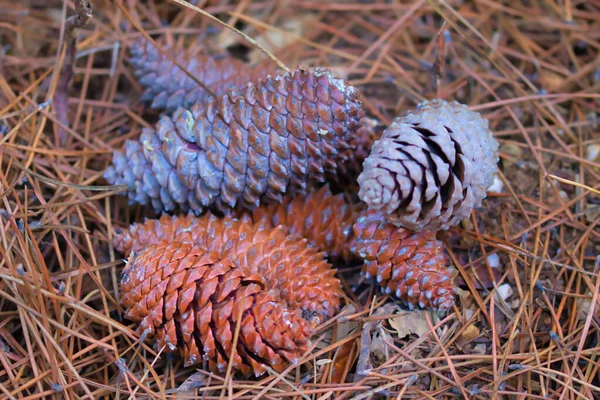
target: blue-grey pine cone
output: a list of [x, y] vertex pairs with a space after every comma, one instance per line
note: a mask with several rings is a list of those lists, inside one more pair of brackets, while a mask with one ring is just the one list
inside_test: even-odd
[[385, 213], [390, 222], [418, 231], [446, 229], [469, 216], [474, 207], [479, 207], [493, 181], [497, 168], [499, 146], [488, 127], [488, 121], [458, 102], [447, 102], [440, 99], [419, 104], [416, 110], [406, 116], [397, 118], [374, 145], [363, 166], [363, 170], [358, 179], [360, 187], [359, 196], [371, 209], [378, 209]]
[[[197, 102], [207, 101], [211, 96], [206, 90], [162, 53], [149, 41], [143, 39], [134, 42], [130, 49], [131, 56], [129, 60], [134, 69], [134, 73], [144, 90], [141, 100], [150, 103], [152, 108], [166, 109], [172, 111], [179, 107], [190, 107]], [[169, 52], [191, 75], [195, 77], [213, 92], [217, 96], [223, 95], [233, 88], [240, 87], [248, 82], [255, 82], [275, 71], [276, 67], [272, 62], [264, 65], [249, 65], [231, 56], [226, 56], [215, 58], [207, 54], [188, 54], [182, 50], [176, 51], [165, 45], [165, 51]]]
[[151, 204], [155, 209], [168, 211], [178, 209], [199, 212], [209, 206], [224, 210], [240, 204], [244, 207], [253, 208], [264, 202], [281, 202], [284, 194], [304, 194], [310, 183], [324, 182], [325, 176], [336, 172], [337, 164], [347, 158], [350, 139], [358, 130], [362, 112], [357, 90], [322, 69], [307, 71], [299, 69], [281, 76], [269, 77], [255, 85], [250, 84], [207, 103], [198, 103], [188, 110], [180, 108], [170, 117], [163, 117], [153, 129], [144, 129], [139, 141], [126, 141], [125, 151], [115, 151], [112, 164], [103, 175], [112, 184], [126, 184], [131, 203]]

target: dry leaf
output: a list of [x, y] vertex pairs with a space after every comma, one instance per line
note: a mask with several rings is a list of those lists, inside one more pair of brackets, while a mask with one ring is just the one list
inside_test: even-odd
[[[592, 305], [591, 298], [593, 294], [589, 291], [588, 291], [586, 295], [590, 297], [582, 298], [582, 299], [578, 301], [579, 307], [578, 319], [583, 320], [587, 319], [590, 309]], [[596, 317], [600, 317], [600, 307], [599, 309], [596, 305], [594, 308], [594, 313]]]
[[[373, 367], [371, 360], [371, 351], [373, 350], [372, 343], [374, 338], [371, 333], [372, 329], [382, 330], [381, 327], [382, 320], [376, 320], [367, 322], [363, 325], [361, 337], [361, 344], [358, 361], [357, 360], [356, 373], [354, 379], [355, 383], [364, 377]], [[397, 310], [397, 306], [391, 303], [388, 303], [377, 309], [372, 315], [374, 317], [391, 314]]]
[[478, 354], [482, 355], [487, 354], [487, 349], [485, 344], [481, 343], [474, 345], [472, 348], [471, 354]]
[[457, 297], [460, 298], [460, 303], [462, 306], [463, 310], [469, 309], [472, 308], [472, 306], [476, 305], [474, 300], [473, 297], [469, 291], [465, 290], [459, 288], [458, 290]]
[[596, 220], [600, 218], [600, 206], [592, 204], [587, 204], [585, 208], [585, 214], [586, 222], [591, 223], [595, 222]]
[[[296, 42], [298, 37], [304, 37], [310, 20], [315, 18], [315, 13], [303, 13], [298, 14], [291, 18], [287, 18], [278, 26], [274, 30], [269, 29], [261, 30], [263, 34], [257, 34], [252, 24], [248, 25], [248, 28], [242, 31], [252, 37], [260, 46], [270, 52], [275, 52], [288, 46]], [[240, 37], [229, 30], [223, 30], [219, 36], [217, 42], [220, 48], [225, 49], [240, 43]], [[248, 55], [248, 59], [250, 64], [261, 62], [265, 59], [265, 54], [258, 48], [253, 45]]]
[[[465, 219], [460, 222], [460, 226], [466, 231], [473, 231], [474, 227], [473, 222], [469, 219]], [[460, 237], [460, 243], [467, 246], [471, 246], [474, 245], [475, 241], [470, 237], [467, 235], [465, 235]]]
[[397, 333], [399, 338], [401, 338], [411, 334], [415, 334], [420, 337], [430, 331], [425, 314], [430, 313], [430, 320], [434, 321], [434, 316], [431, 311], [419, 310], [420, 311], [406, 312], [399, 313], [397, 317], [388, 320], [389, 323]]
[[[338, 323], [335, 337], [336, 341], [338, 341], [346, 337], [347, 337], [357, 329], [359, 325], [359, 323], [352, 320], [340, 319], [341, 322]], [[357, 311], [354, 305], [350, 304], [343, 308], [340, 313], [342, 315], [351, 315], [356, 313]]]
[[[491, 272], [494, 276], [490, 276], [490, 271], [485, 262], [480, 262], [468, 268], [465, 268], [465, 274], [468, 279], [470, 279], [476, 289], [491, 289], [494, 287], [494, 283], [501, 279], [504, 269], [501, 265], [495, 268], [491, 268]], [[461, 275], [456, 280], [456, 285], [466, 285], [465, 277]]]
[[461, 347], [478, 337], [480, 333], [480, 331], [475, 325], [471, 324], [464, 330], [457, 340], [457, 342]]
[[573, 84], [571, 83], [567, 84], [565, 88], [561, 88], [566, 81], [567, 77], [562, 74], [559, 74], [553, 71], [545, 70], [541, 70], [539, 76], [539, 80], [545, 90], [549, 91], [553, 91], [553, 92], [558, 90], [567, 91], [573, 90]]
[[195, 389], [203, 387], [205, 384], [205, 375], [200, 372], [196, 372], [185, 380], [176, 390], [176, 394], [175, 398], [178, 399], [191, 398], [189, 397], [195, 395]]
[[[353, 362], [356, 358], [356, 353], [351, 361], [349, 359], [351, 351], [357, 341], [349, 341], [342, 345], [335, 354], [333, 361], [331, 380], [332, 383], [338, 383], [342, 381], [344, 371], [348, 362]], [[346, 337], [350, 336], [355, 330], [359, 328], [358, 322], [341, 319], [340, 320], [344, 322], [338, 322], [335, 338], [335, 343]], [[341, 313], [343, 315], [351, 315], [357, 312], [353, 304], [350, 304], [344, 308]]]
[[[278, 31], [266, 31], [264, 34], [257, 37], [255, 39], [261, 46], [272, 52], [282, 49], [296, 42], [298, 37], [303, 37], [305, 34], [308, 22], [315, 17], [314, 14], [304, 14], [295, 18], [287, 19], [280, 28], [286, 32]], [[265, 59], [262, 51], [255, 47], [253, 47], [248, 56], [250, 63], [257, 63]]]
[[392, 342], [394, 341], [390, 334], [383, 329], [380, 328], [373, 332], [371, 345], [370, 349], [371, 355], [375, 357], [378, 361], [382, 362], [386, 361], [389, 357], [390, 352], [389, 347], [385, 341]]

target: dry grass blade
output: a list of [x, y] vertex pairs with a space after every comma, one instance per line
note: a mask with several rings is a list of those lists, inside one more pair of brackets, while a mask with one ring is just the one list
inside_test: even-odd
[[252, 38], [243, 32], [235, 28], [230, 25], [219, 20], [209, 13], [203, 10], [188, 2], [181, 0], [171, 0], [186, 7], [209, 18], [217, 23], [221, 24], [242, 37], [262, 52], [269, 58], [275, 62], [280, 68], [287, 72], [291, 70], [284, 64], [270, 52], [262, 46]]
[[600, 190], [591, 187], [571, 180], [562, 178], [552, 174], [545, 174], [544, 177], [548, 179], [552, 179], [557, 181], [563, 183], [581, 188], [600, 195]]

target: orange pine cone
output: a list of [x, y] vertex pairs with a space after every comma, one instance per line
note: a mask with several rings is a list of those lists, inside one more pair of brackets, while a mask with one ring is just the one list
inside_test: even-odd
[[281, 225], [292, 235], [296, 237], [305, 238], [312, 244], [324, 251], [331, 257], [349, 261], [355, 257], [351, 250], [350, 244], [353, 235], [352, 228], [360, 212], [360, 208], [356, 205], [348, 204], [342, 194], [333, 195], [326, 186], [304, 196], [286, 197], [282, 203], [259, 207], [252, 212], [252, 217], [255, 223], [267, 223], [271, 226]]
[[141, 250], [152, 244], [164, 242], [178, 242], [191, 244], [205, 252], [214, 252], [220, 259], [229, 258], [238, 268], [244, 268], [264, 278], [266, 290], [276, 289], [291, 308], [298, 308], [314, 316], [333, 316], [338, 307], [343, 294], [339, 280], [335, 276], [335, 270], [324, 260], [325, 254], [308, 244], [306, 240], [289, 236], [283, 227], [274, 228], [265, 224], [254, 224], [248, 215], [238, 219], [230, 217], [220, 219], [210, 214], [200, 217], [191, 215], [174, 217], [164, 216], [157, 220], [149, 220], [141, 224], [135, 224], [115, 237], [114, 246], [122, 253]]
[[[157, 338], [155, 346], [169, 353], [181, 348], [186, 366], [206, 361], [213, 371], [224, 372], [231, 361], [233, 368], [248, 376], [252, 372], [258, 376], [263, 373], [267, 365], [278, 371], [295, 362], [307, 350], [312, 329], [299, 310], [291, 311], [280, 299], [276, 291], [267, 292], [265, 281], [260, 277], [246, 268], [240, 268], [228, 259], [220, 259], [216, 253], [207, 253], [189, 244], [174, 242], [164, 242], [149, 245], [130, 258], [121, 280], [122, 303], [127, 309], [126, 317], [139, 323], [138, 331], [146, 335], [150, 334]], [[237, 341], [234, 350], [233, 339], [237, 324], [241, 324]]]
[[417, 233], [401, 227], [397, 227], [387, 221], [383, 215], [373, 210], [369, 210], [362, 213], [354, 225], [354, 236], [355, 244], [352, 250], [365, 260], [363, 271], [367, 277], [376, 276], [377, 281], [386, 293], [393, 293], [399, 298], [407, 302], [410, 308], [416, 307], [446, 310], [454, 305], [454, 296], [457, 290], [453, 283], [453, 270], [447, 266], [449, 261], [442, 248], [442, 243], [435, 238], [435, 232], [421, 232]]
[[452, 307], [456, 290], [452, 282], [452, 269], [447, 266], [449, 261], [443, 252], [442, 245], [435, 237], [435, 233], [429, 232], [415, 233], [387, 222], [382, 214], [375, 211], [360, 210], [360, 206], [347, 204], [342, 194], [333, 195], [326, 186], [308, 195], [289, 199], [278, 205], [262, 206], [253, 212], [254, 221], [284, 226], [292, 236], [302, 237], [331, 256], [340, 257], [348, 262], [353, 256], [364, 260], [363, 272], [368, 276], [376, 276], [378, 282], [387, 293], [391, 292], [408, 303], [410, 307], [445, 309]]

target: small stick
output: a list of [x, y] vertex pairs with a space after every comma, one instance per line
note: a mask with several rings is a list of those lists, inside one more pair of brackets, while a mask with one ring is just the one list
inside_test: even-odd
[[594, 193], [599, 194], [600, 194], [600, 190], [598, 190], [592, 187], [570, 180], [562, 178], [558, 176], [552, 174], [546, 173], [544, 176], [545, 179], [551, 180], [555, 180], [560, 182], [566, 184], [585, 189]]
[[[91, 0], [76, 0], [76, 14], [68, 18], [65, 23], [64, 30], [66, 37], [66, 50], [65, 57], [58, 79], [53, 101], [56, 112], [57, 119], [65, 126], [69, 126], [68, 115], [68, 94], [75, 67], [77, 40], [79, 29], [87, 25], [92, 16]], [[66, 145], [68, 137], [65, 129], [58, 125], [57, 128], [58, 142], [61, 147]]]
[[433, 66], [434, 82], [434, 89], [436, 92], [436, 98], [443, 98], [441, 92], [442, 80], [444, 69], [444, 65], [446, 58], [447, 48], [445, 39], [446, 33], [446, 22], [445, 20], [442, 26], [437, 34], [436, 39], [436, 58]]

